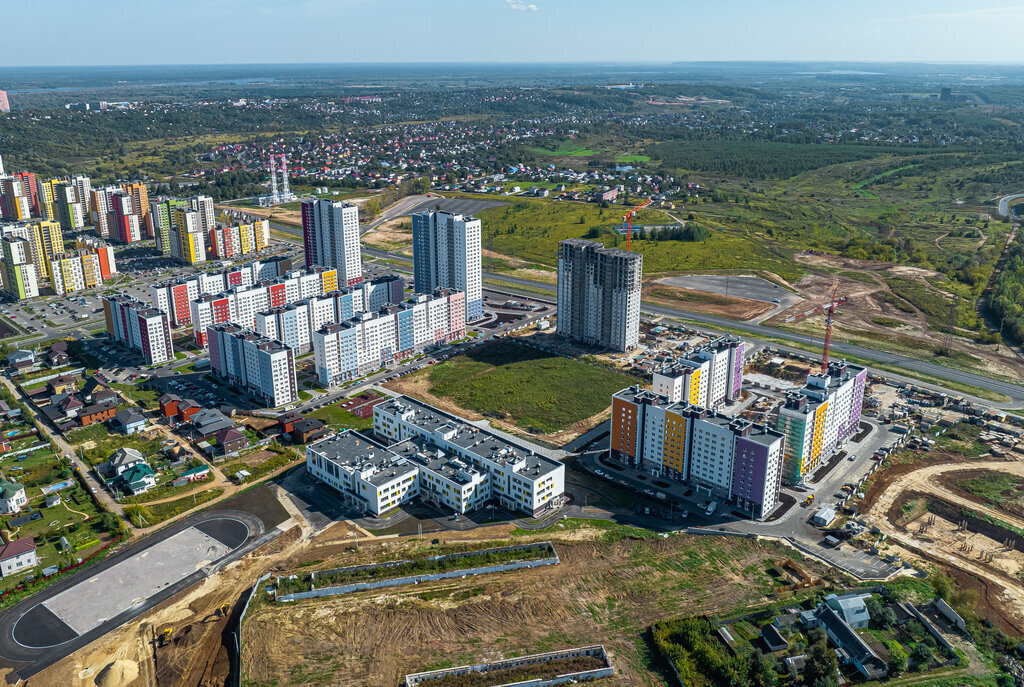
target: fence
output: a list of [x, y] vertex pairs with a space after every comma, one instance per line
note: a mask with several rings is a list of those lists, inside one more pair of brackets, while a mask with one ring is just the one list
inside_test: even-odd
[[[550, 541], [537, 544], [498, 548], [432, 557], [426, 560], [437, 560], [457, 558], [483, 553], [525, 550], [545, 546], [551, 550], [551, 556], [541, 559], [467, 568], [436, 573], [428, 573], [368, 582], [355, 583], [287, 594], [277, 597], [277, 601], [284, 602], [346, 594], [356, 592], [466, 576], [553, 565], [561, 562]], [[409, 561], [396, 561], [390, 563], [324, 571], [321, 574], [377, 568], [393, 567]], [[311, 576], [315, 585], [315, 572]]]
[[228, 687], [241, 687], [241, 629], [252, 599], [261, 585], [272, 576], [268, 573], [258, 579], [254, 586], [246, 591], [239, 600], [245, 599], [237, 618], [237, 624], [231, 632], [232, 640], [228, 647], [230, 662], [230, 671], [227, 683]]
[[445, 677], [489, 672], [543, 664], [551, 661], [584, 657], [596, 658], [604, 662], [605, 666], [601, 668], [564, 674], [545, 679], [541, 678], [513, 683], [516, 687], [541, 687], [612, 677], [615, 673], [603, 645], [595, 645], [508, 659], [492, 663], [470, 665], [405, 675], [405, 687], [417, 687], [421, 685], [429, 685], [431, 681]]

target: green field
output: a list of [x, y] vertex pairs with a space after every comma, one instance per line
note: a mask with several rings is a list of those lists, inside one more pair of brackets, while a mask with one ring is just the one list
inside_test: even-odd
[[475, 412], [504, 414], [520, 428], [548, 433], [559, 431], [602, 412], [610, 405], [611, 394], [637, 382], [632, 376], [577, 360], [550, 355], [515, 343], [502, 341], [478, 348], [415, 374], [428, 376], [432, 395], [451, 398], [461, 407]]
[[600, 151], [588, 149], [584, 146], [567, 142], [554, 149], [550, 149], [538, 147], [529, 149], [535, 154], [538, 155], [554, 157], [588, 157], [598, 155]]
[[[629, 208], [619, 205], [603, 208], [594, 203], [560, 202], [543, 199], [517, 198], [514, 204], [484, 209], [476, 214], [482, 221], [482, 237], [484, 248], [504, 255], [550, 267], [557, 266], [557, 245], [564, 239], [594, 237], [610, 247], [625, 248], [626, 238], [613, 230], [621, 227], [623, 215]], [[644, 274], [653, 274], [680, 271], [696, 271], [748, 267], [774, 272], [787, 279], [797, 279], [805, 271], [787, 256], [774, 254], [760, 241], [753, 241], [716, 218], [700, 223], [712, 232], [709, 240], [697, 242], [640, 240], [633, 238], [632, 249], [644, 255]], [[666, 212], [644, 208], [634, 218], [634, 224], [660, 225], [675, 222]]]
[[976, 496], [989, 504], [1013, 510], [1018, 509], [1024, 504], [1024, 479], [1019, 476], [1006, 473], [992, 472], [963, 481], [959, 485], [963, 490]]
[[354, 414], [335, 405], [329, 405], [308, 414], [308, 416], [322, 421], [329, 425], [332, 430], [339, 431], [342, 429], [368, 429], [372, 427], [373, 423], [372, 418], [362, 418]]

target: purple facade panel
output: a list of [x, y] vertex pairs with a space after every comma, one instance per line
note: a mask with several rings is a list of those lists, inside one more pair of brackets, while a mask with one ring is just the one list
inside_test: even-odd
[[751, 441], [743, 437], [737, 437], [735, 447], [735, 456], [733, 469], [732, 492], [731, 497], [741, 499], [760, 504], [763, 503], [768, 465], [769, 447], [763, 444]]
[[739, 398], [742, 389], [744, 352], [744, 342], [741, 341], [734, 349], [734, 359], [732, 399], [735, 400]]

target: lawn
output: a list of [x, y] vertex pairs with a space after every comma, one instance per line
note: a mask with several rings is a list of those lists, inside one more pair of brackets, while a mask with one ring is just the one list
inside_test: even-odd
[[582, 145], [570, 142], [564, 142], [558, 148], [551, 150], [539, 147], [530, 148], [530, 151], [537, 155], [557, 157], [559, 156], [574, 157], [589, 157], [599, 154], [599, 151], [589, 149]]
[[86, 462], [94, 466], [99, 463], [105, 462], [112, 453], [119, 447], [128, 447], [138, 449], [145, 457], [159, 451], [160, 445], [160, 438], [146, 439], [137, 434], [129, 436], [117, 434], [111, 434], [108, 428], [102, 423], [97, 423], [88, 427], [68, 432], [66, 438], [70, 444], [79, 445], [91, 442], [92, 446], [81, 451]]
[[372, 427], [373, 423], [372, 417], [368, 418], [362, 418], [349, 411], [343, 409], [335, 405], [329, 405], [308, 414], [308, 416], [322, 421], [329, 425], [332, 430], [351, 429], [368, 429]]
[[225, 490], [221, 488], [214, 488], [168, 502], [156, 504], [142, 505], [127, 505], [124, 510], [126, 518], [133, 524], [137, 526], [151, 526], [169, 519], [216, 498], [223, 494]]
[[161, 392], [147, 388], [134, 384], [124, 384], [112, 383], [108, 386], [118, 391], [139, 405], [147, 409], [151, 409], [155, 408], [157, 404], [157, 400], [161, 394]]
[[275, 443], [271, 443], [265, 449], [243, 456], [243, 460], [239, 460], [221, 468], [224, 475], [230, 478], [243, 469], [250, 473], [248, 477], [244, 478], [243, 482], [253, 482], [277, 470], [302, 459], [304, 454], [300, 452], [296, 456], [296, 451], [286, 449]]
[[605, 411], [609, 407], [612, 394], [639, 381], [630, 375], [573, 359], [556, 356], [507, 341], [502, 341], [483, 346], [417, 373], [429, 376], [430, 392], [436, 396], [452, 398], [457, 405], [468, 410], [505, 416], [524, 429], [536, 429], [543, 433], [555, 432]]

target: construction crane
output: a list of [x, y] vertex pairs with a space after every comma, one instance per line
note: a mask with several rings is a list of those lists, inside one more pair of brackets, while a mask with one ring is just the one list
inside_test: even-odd
[[627, 244], [626, 249], [631, 250], [632, 223], [632, 219], [635, 213], [652, 202], [652, 200], [649, 196], [645, 201], [635, 207], [626, 214], [623, 218], [623, 222], [626, 226]]
[[829, 353], [833, 322], [833, 317], [835, 310], [838, 285], [834, 290], [826, 313], [825, 326], [825, 335], [823, 357], [821, 367], [821, 375], [827, 374], [829, 357]]

